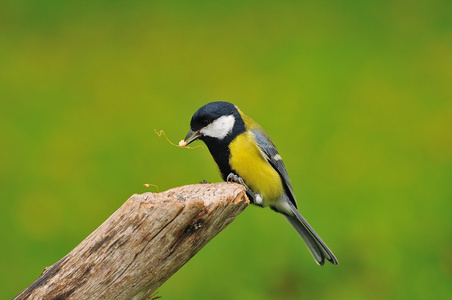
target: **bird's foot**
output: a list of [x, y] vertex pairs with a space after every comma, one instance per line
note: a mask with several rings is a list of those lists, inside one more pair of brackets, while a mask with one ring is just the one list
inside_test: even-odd
[[242, 178], [237, 175], [233, 173], [231, 173], [227, 176], [226, 181], [229, 182], [233, 182], [238, 183], [242, 185], [243, 185], [248, 188]]
[[238, 175], [231, 172], [227, 177], [226, 180], [226, 182], [234, 182], [243, 185], [246, 189], [246, 193], [251, 202], [252, 203], [257, 205], [263, 207], [262, 198], [259, 194], [255, 194], [245, 183], [243, 179], [239, 176]]

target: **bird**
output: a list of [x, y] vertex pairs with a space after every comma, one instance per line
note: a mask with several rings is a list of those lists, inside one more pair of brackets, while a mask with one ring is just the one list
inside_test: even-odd
[[294, 192], [284, 163], [273, 141], [260, 125], [241, 111], [237, 106], [231, 103], [222, 101], [214, 101], [206, 104], [199, 108], [193, 115], [190, 122], [190, 129], [184, 140], [178, 145], [186, 146], [197, 140], [204, 141], [217, 166], [223, 180], [227, 182], [236, 182], [242, 184], [251, 203], [263, 207], [268, 206], [273, 210], [283, 215], [301, 237], [305, 243], [309, 251], [318, 265], [323, 266], [326, 260], [335, 265], [339, 264], [338, 260], [332, 252], [297, 209], [297, 205]]

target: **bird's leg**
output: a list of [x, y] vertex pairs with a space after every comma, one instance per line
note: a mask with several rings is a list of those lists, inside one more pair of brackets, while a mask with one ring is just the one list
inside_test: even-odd
[[253, 204], [258, 204], [256, 205], [262, 206], [261, 202], [255, 200], [257, 199], [255, 194], [245, 183], [242, 178], [237, 175], [236, 174], [231, 172], [227, 177], [226, 180], [226, 182], [233, 182], [238, 183], [242, 185], [246, 188], [246, 192], [249, 198]]
[[248, 190], [248, 188], [242, 178], [237, 175], [236, 174], [231, 172], [227, 177], [226, 180], [228, 182], [233, 182], [238, 183], [245, 186]]

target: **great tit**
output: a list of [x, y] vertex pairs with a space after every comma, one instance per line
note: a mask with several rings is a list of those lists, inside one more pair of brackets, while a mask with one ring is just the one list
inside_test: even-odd
[[231, 103], [218, 101], [206, 104], [197, 110], [192, 117], [190, 124], [191, 128], [184, 140], [183, 144], [187, 145], [198, 139], [203, 141], [207, 146], [217, 165], [223, 180], [237, 182], [243, 184], [252, 203], [262, 207], [267, 206], [283, 215], [294, 228], [304, 241], [317, 264], [324, 265], [325, 259], [337, 266], [338, 261], [334, 255], [297, 209], [295, 197], [291, 183], [283, 161], [274, 143], [265, 131], [253, 120]]

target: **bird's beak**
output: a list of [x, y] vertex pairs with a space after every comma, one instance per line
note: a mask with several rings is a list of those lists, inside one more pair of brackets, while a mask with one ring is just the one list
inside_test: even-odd
[[196, 131], [190, 130], [186, 136], [184, 140], [185, 142], [185, 146], [189, 145], [189, 144], [198, 139], [202, 136], [202, 133], [200, 131]]

